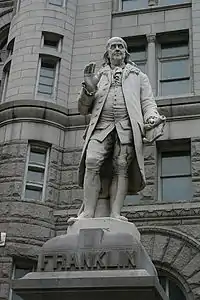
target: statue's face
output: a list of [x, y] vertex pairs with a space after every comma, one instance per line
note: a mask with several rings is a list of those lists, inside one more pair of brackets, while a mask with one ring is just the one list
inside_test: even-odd
[[110, 59], [111, 64], [115, 65], [119, 65], [123, 63], [125, 59], [126, 54], [126, 50], [123, 44], [120, 40], [114, 40], [109, 46], [108, 51], [108, 55]]

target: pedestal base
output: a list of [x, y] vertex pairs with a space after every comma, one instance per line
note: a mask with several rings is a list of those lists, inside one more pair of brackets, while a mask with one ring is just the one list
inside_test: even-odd
[[13, 290], [21, 297], [25, 300], [52, 300], [56, 299], [63, 300], [79, 300], [83, 299], [92, 300], [94, 299], [99, 300], [105, 299], [124, 300], [134, 299], [153, 300], [168, 300], [168, 299], [160, 285], [156, 276], [151, 276], [144, 270], [125, 270], [121, 271], [104, 271], [74, 272], [38, 273], [31, 273], [27, 275], [21, 280], [13, 280]]
[[148, 255], [140, 241], [140, 235], [134, 224], [110, 218], [98, 218], [96, 219], [84, 219], [78, 221], [68, 228], [66, 235], [58, 236], [46, 242], [43, 246], [39, 256], [37, 272], [27, 274], [24, 278], [13, 281], [13, 290], [21, 297], [25, 300], [53, 300], [56, 298], [60, 300], [77, 300], [81, 299], [94, 300], [110, 299], [121, 300], [137, 299], [150, 300], [168, 300], [158, 281], [156, 270]]

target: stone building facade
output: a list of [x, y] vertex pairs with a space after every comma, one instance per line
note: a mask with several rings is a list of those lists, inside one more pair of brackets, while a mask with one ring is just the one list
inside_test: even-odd
[[159, 109], [168, 118], [164, 135], [153, 145], [144, 145], [147, 186], [139, 195], [128, 195], [122, 213], [138, 226], [142, 236], [142, 241], [157, 268], [163, 285], [172, 300], [186, 300], [200, 299], [200, 0], [31, 0], [1, 0], [0, 5], [0, 77], [1, 81], [0, 98], [0, 238], [0, 300], [18, 299], [10, 288], [10, 280], [21, 276], [34, 269], [38, 251], [45, 241], [66, 231], [68, 217], [76, 214], [84, 194], [77, 184], [77, 169], [83, 143], [82, 135], [89, 119], [78, 114], [76, 101], [83, 75], [83, 68], [88, 61], [95, 61], [100, 68], [106, 41], [112, 36], [121, 36], [127, 41], [131, 56], [141, 69], [147, 73], [150, 79]]

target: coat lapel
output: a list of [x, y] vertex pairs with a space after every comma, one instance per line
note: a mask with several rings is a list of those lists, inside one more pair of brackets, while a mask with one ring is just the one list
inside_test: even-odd
[[123, 73], [122, 82], [128, 77], [130, 73], [136, 73], [134, 74], [139, 75], [140, 70], [139, 70], [135, 64], [128, 64], [130, 63], [126, 64], [126, 66]]
[[102, 75], [105, 75], [107, 78], [109, 83], [111, 83], [111, 78], [112, 80], [111, 75], [111, 70], [109, 65], [108, 65], [104, 67], [102, 71]]

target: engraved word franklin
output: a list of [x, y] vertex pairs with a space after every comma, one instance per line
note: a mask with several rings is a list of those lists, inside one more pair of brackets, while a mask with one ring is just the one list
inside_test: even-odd
[[45, 254], [40, 257], [38, 265], [38, 271], [58, 271], [79, 270], [90, 270], [113, 269], [135, 269], [135, 252], [130, 250], [121, 251], [117, 250], [111, 250], [107, 251], [103, 250], [102, 251], [82, 252], [75, 252], [71, 253], [69, 252], [61, 254]]

